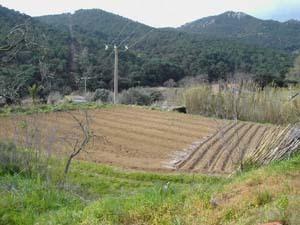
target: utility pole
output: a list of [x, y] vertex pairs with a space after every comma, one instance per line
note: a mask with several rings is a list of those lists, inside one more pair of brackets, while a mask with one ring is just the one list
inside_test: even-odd
[[84, 91], [86, 95], [87, 90], [86, 86], [87, 88], [87, 81], [88, 77], [83, 77], [84, 81]]
[[[114, 45], [114, 49], [109, 56], [111, 56], [114, 51], [115, 56], [114, 67], [114, 94], [113, 98], [114, 104], [118, 104], [118, 82], [119, 78], [118, 71], [119, 53], [119, 47], [116, 45]], [[109, 45], [105, 45], [105, 50], [106, 52], [109, 48]], [[123, 51], [127, 51], [129, 49], [127, 45], [125, 45], [125, 50]]]
[[81, 78], [80, 79], [80, 80], [84, 80], [84, 92], [86, 95], [87, 91], [87, 80], [94, 79], [97, 77], [91, 77], [85, 76]]
[[[134, 30], [133, 32], [118, 44], [114, 44], [115, 61], [114, 66], [114, 104], [117, 104], [118, 102], [118, 59], [119, 61], [118, 54], [118, 47], [120, 46], [131, 37], [131, 35], [135, 33], [138, 30]], [[142, 38], [137, 41], [132, 45], [130, 47], [127, 45], [124, 46], [125, 48], [124, 52], [128, 51], [129, 49], [130, 48], [136, 45], [146, 37], [150, 33], [155, 29], [153, 28], [145, 34]], [[127, 23], [120, 32], [118, 36], [114, 39], [112, 43], [113, 43], [121, 37], [121, 35], [125, 29], [129, 23], [129, 21], [128, 20], [128, 24]], [[105, 44], [105, 51], [106, 51], [110, 48], [110, 44]], [[109, 58], [113, 52], [113, 51], [109, 54]]]
[[115, 44], [114, 48], [115, 56], [114, 72], [114, 104], [117, 104], [118, 102], [118, 48]]
[[86, 96], [87, 90], [87, 80], [92, 78], [90, 77], [85, 76], [81, 78], [80, 79], [80, 80], [84, 80], [84, 92]]

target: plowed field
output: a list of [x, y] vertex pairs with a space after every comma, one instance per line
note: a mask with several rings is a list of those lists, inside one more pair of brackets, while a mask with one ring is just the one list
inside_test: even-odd
[[[120, 166], [126, 168], [148, 170], [164, 170], [169, 171], [174, 170], [210, 173], [229, 173], [233, 171], [244, 156], [258, 147], [264, 135], [274, 132], [279, 132], [282, 128], [273, 126], [242, 122], [235, 123], [231, 121], [219, 120], [197, 116], [174, 113], [163, 112], [135, 107], [127, 107], [123, 106], [104, 109], [90, 110], [91, 126], [97, 138], [89, 145], [88, 152], [80, 155], [79, 159]], [[77, 125], [73, 118], [67, 112], [57, 112], [53, 113], [26, 116], [19, 116], [8, 118], [0, 118], [0, 137], [13, 139], [18, 143], [29, 146], [40, 146], [49, 153], [54, 152], [58, 154], [70, 151], [70, 145], [80, 133]], [[72, 112], [81, 119], [83, 115], [79, 112]]]

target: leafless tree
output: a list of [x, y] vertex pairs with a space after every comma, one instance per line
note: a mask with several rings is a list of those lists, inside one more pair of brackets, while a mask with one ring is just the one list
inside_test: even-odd
[[65, 167], [64, 172], [65, 177], [67, 176], [72, 160], [79, 154], [84, 151], [86, 151], [87, 146], [95, 136], [90, 126], [90, 119], [87, 111], [84, 111], [84, 117], [82, 120], [78, 118], [74, 113], [68, 112], [71, 117], [72, 117], [79, 127], [81, 133], [80, 137], [73, 139], [73, 143], [67, 142], [72, 146], [72, 150], [69, 156]]

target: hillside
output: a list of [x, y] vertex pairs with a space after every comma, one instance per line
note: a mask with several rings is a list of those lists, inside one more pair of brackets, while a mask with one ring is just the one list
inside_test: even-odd
[[87, 47], [92, 47], [92, 40], [96, 41], [101, 40], [106, 44], [114, 42], [115, 43], [119, 43], [126, 38], [128, 38], [128, 36], [138, 38], [153, 28], [148, 26], [131, 20], [108, 12], [98, 9], [92, 9], [90, 10], [77, 10], [74, 14], [68, 13], [70, 14], [51, 15], [47, 16], [37, 17], [38, 20], [47, 24], [53, 25], [60, 29], [65, 30], [65, 28], [72, 28], [74, 35], [83, 35], [85, 36], [80, 38], [91, 38], [86, 41], [81, 39], [82, 44], [87, 44]]
[[261, 20], [241, 12], [234, 12], [231, 11], [215, 16], [206, 17], [184, 25], [177, 29], [188, 32], [197, 33], [210, 38], [216, 38], [227, 39], [249, 44], [255, 44], [264, 47], [278, 49], [290, 52], [299, 52], [300, 48], [300, 21], [294, 21], [280, 22], [269, 20]]
[[[32, 18], [1, 6], [0, 25], [5, 28], [0, 30], [0, 40], [4, 44], [10, 28], [26, 21], [34, 31], [29, 33], [35, 45], [25, 45], [14, 59], [2, 67], [0, 75], [3, 81], [2, 85], [4, 90], [10, 82], [11, 74], [22, 74], [26, 71], [25, 81], [15, 96], [8, 97], [13, 101], [18, 97], [26, 95], [28, 86], [36, 83], [43, 87], [42, 96], [47, 96], [50, 91], [59, 91], [66, 95], [74, 90], [83, 89], [82, 76], [93, 77], [87, 83], [88, 90], [93, 91], [98, 88], [112, 89], [113, 59], [113, 44], [120, 44], [120, 64], [119, 68], [120, 80], [120, 89], [136, 86], [159, 86], [169, 79], [177, 81], [186, 76], [205, 75], [210, 82], [220, 79], [226, 79], [238, 72], [249, 74], [253, 74], [254, 78], [262, 84], [273, 82], [282, 83], [284, 76], [293, 64], [293, 57], [287, 53], [269, 48], [258, 48], [255, 43], [247, 44], [239, 43], [231, 40], [208, 38], [204, 35], [195, 34], [170, 28], [156, 29], [111, 13], [96, 9], [90, 10], [79, 10], [72, 14], [54, 15]], [[105, 44], [109, 44], [109, 49], [105, 51]], [[129, 51], [124, 51], [125, 45], [129, 47]], [[7, 53], [1, 53], [4, 57]], [[5, 92], [0, 94], [6, 96]]]
[[[100, 224], [123, 225], [142, 224], [148, 225], [161, 224], [185, 224], [194, 225], [198, 224], [215, 225], [223, 224], [242, 225], [260, 224], [277, 221], [283, 224], [298, 225], [300, 203], [299, 198], [300, 182], [299, 184], [300, 159], [299, 155], [283, 162], [277, 162], [265, 167], [227, 177], [206, 176], [197, 174], [164, 174], [129, 171], [88, 162], [77, 161], [72, 165], [66, 185], [59, 184], [63, 161], [59, 160], [50, 160], [47, 168], [35, 165], [36, 160], [29, 161], [29, 166], [39, 169], [28, 170], [25, 163], [28, 155], [28, 150], [23, 155], [12, 145], [0, 143], [0, 149], [1, 159], [13, 156], [23, 160], [15, 161], [16, 158], [11, 158], [10, 164], [4, 163], [0, 164], [0, 224], [11, 225], [56, 224], [84, 224], [95, 225]], [[11, 150], [16, 154], [6, 154]]]
[[[89, 50], [91, 61], [97, 61], [98, 69], [103, 68], [100, 71], [96, 69], [96, 73], [103, 74], [106, 83], [111, 82], [106, 78], [111, 78], [112, 70], [111, 66], [107, 66], [107, 64], [112, 65], [112, 57], [107, 59], [107, 54], [104, 50], [104, 45], [108, 43], [111, 44], [115, 43], [129, 46], [129, 51], [125, 54], [121, 54], [121, 63], [120, 74], [125, 88], [137, 84], [154, 86], [159, 85], [168, 79], [172, 78], [176, 80], [186, 75], [210, 74], [212, 80], [220, 78], [238, 71], [260, 75], [265, 74], [279, 75], [284, 73], [289, 65], [291, 60], [288, 55], [275, 50], [259, 48], [252, 46], [236, 43], [231, 41], [212, 38], [208, 39], [200, 35], [190, 34], [170, 28], [160, 29], [156, 29], [101, 10], [81, 10], [77, 11], [73, 14], [55, 15], [42, 17], [37, 18], [41, 21], [55, 26], [61, 29], [68, 30], [72, 24], [73, 37], [77, 47], [77, 52], [80, 52], [85, 46]], [[170, 73], [164, 69], [174, 65], [179, 66], [183, 71], [178, 68], [171, 69], [178, 71], [178, 76], [174, 77], [167, 77], [160, 82], [156, 83], [147, 79], [150, 76], [155, 77]]]
[[[1, 80], [0, 85], [0, 95], [6, 97], [8, 100], [13, 101], [23, 96], [27, 91], [27, 87], [35, 83], [43, 83], [44, 87], [43, 92], [45, 93], [49, 92], [51, 88], [57, 89], [61, 88], [65, 83], [69, 83], [67, 76], [68, 72], [68, 56], [69, 52], [67, 44], [68, 42], [68, 34], [60, 31], [33, 18], [15, 11], [0, 6], [0, 46], [4, 49], [8, 47], [11, 48], [10, 51], [0, 51], [0, 76]], [[15, 43], [18, 43], [15, 47]]]

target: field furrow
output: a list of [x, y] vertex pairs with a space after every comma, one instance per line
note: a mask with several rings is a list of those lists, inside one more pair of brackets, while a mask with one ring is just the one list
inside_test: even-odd
[[200, 170], [209, 170], [207, 169], [213, 165], [214, 165], [215, 161], [218, 161], [220, 157], [223, 152], [222, 151], [223, 147], [229, 143], [231, 143], [237, 131], [238, 131], [244, 127], [246, 125], [243, 123], [238, 123], [229, 130], [227, 132], [221, 133], [219, 135], [220, 139], [219, 137], [218, 139], [214, 145], [210, 147], [205, 156], [201, 158], [201, 163], [200, 161], [191, 168], [195, 170], [195, 171]]
[[232, 130], [235, 125], [235, 124], [232, 123], [225, 127], [225, 129], [220, 131], [214, 135], [209, 138], [198, 147], [196, 151], [191, 154], [180, 166], [179, 168], [181, 168], [185, 170], [190, 170], [194, 168], [196, 164], [198, 164], [207, 153], [219, 140], [223, 134], [223, 133], [227, 133], [228, 131]]
[[[107, 110], [107, 113], [103, 114], [104, 113], [94, 113], [90, 115], [94, 118], [98, 118], [101, 116], [105, 117], [107, 116], [111, 116], [116, 119], [120, 118], [126, 120], [131, 120], [135, 122], [148, 122], [157, 125], [174, 126], [178, 126], [182, 128], [188, 129], [199, 129], [199, 127], [203, 127], [203, 129], [213, 130], [215, 128], [223, 124], [218, 124], [217, 120], [213, 120], [209, 121], [206, 119], [200, 122], [194, 119], [191, 119], [186, 121], [182, 121], [182, 118], [170, 117], [164, 117], [164, 112], [160, 118], [153, 118], [150, 113], [151, 111], [147, 110], [147, 113], [139, 114], [124, 113]], [[176, 114], [174, 113], [169, 113], [172, 114]]]
[[[231, 165], [233, 164], [233, 160], [235, 160], [236, 159], [231, 156], [234, 154], [235, 151], [237, 154], [237, 159], [240, 157], [238, 157], [240, 152], [243, 147], [243, 141], [248, 139], [244, 138], [245, 137], [246, 137], [248, 132], [254, 127], [254, 124], [248, 124], [246, 128], [245, 126], [245, 129], [240, 132], [242, 133], [237, 133], [237, 138], [231, 143], [234, 143], [232, 147], [231, 145], [227, 150], [226, 149], [223, 153], [224, 158], [220, 160], [219, 158], [219, 164], [221, 167], [221, 171], [224, 171], [226, 165], [230, 164]], [[213, 171], [216, 168], [214, 167], [210, 169]]]
[[[200, 116], [188, 115], [171, 112], [164, 112], [146, 109], [140, 107], [112, 106], [114, 107], [87, 111], [90, 119], [90, 126], [96, 137], [88, 146], [86, 150], [88, 154], [81, 154], [76, 158], [85, 160], [119, 166], [132, 169], [136, 169], [160, 171], [170, 171], [174, 170], [210, 173], [229, 173], [233, 171], [238, 163], [249, 154], [259, 148], [263, 148], [272, 143], [272, 136], [277, 136], [284, 132], [283, 128], [269, 125], [241, 122], [236, 123], [232, 121], [213, 119]], [[69, 154], [75, 142], [83, 137], [77, 123], [68, 112], [51, 112], [53, 113], [38, 114], [0, 118], [0, 138], [14, 140], [17, 144], [39, 149], [56, 154]], [[71, 111], [80, 120], [84, 119], [84, 114], [79, 111]]]

